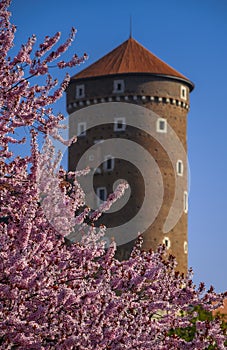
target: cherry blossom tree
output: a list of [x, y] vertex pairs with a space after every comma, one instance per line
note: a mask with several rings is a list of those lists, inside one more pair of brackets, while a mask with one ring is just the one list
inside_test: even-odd
[[[140, 349], [225, 349], [225, 333], [218, 318], [204, 320], [198, 317], [198, 309], [202, 307], [207, 312], [217, 308], [221, 305], [224, 295], [214, 293], [213, 287], [206, 291], [203, 284], [196, 288], [191, 279], [191, 272], [186, 276], [181, 276], [176, 270], [176, 262], [174, 258], [166, 255], [164, 247], [160, 247], [157, 252], [145, 252], [141, 250], [141, 236], [128, 261], [119, 262], [114, 257], [116, 248], [114, 240], [106, 250], [102, 238], [105, 234], [105, 227], [95, 227], [93, 221], [124, 193], [126, 185], [121, 183], [100, 209], [93, 213], [84, 204], [84, 194], [78, 182], [79, 176], [86, 176], [87, 170], [70, 173], [59, 167], [60, 155], [55, 156], [50, 136], [68, 145], [76, 140], [64, 141], [59, 132], [63, 118], [61, 114], [55, 115], [51, 107], [61, 96], [69, 81], [68, 74], [60, 85], [51, 75], [49, 66], [54, 64], [61, 69], [74, 66], [83, 62], [86, 57], [78, 58], [75, 54], [69, 62], [60, 60], [63, 53], [68, 49], [75, 35], [74, 28], [66, 42], [53, 49], [60, 39], [60, 33], [46, 38], [36, 51], [34, 35], [21, 48], [15, 57], [10, 58], [9, 54], [13, 44], [16, 28], [10, 23], [9, 0], [0, 0], [0, 104], [1, 112], [0, 129], [1, 153], [0, 174], [1, 204], [0, 217], [0, 345], [1, 349]], [[30, 155], [26, 157], [15, 156], [10, 145], [26, 141], [15, 137], [16, 130], [22, 127], [28, 128], [31, 136], [31, 144]], [[46, 135], [42, 151], [38, 147], [37, 136], [41, 133]], [[66, 238], [71, 234], [77, 234], [82, 238], [73, 243]], [[193, 336], [186, 338], [183, 334], [193, 325]], [[39, 85], [35, 80], [41, 76], [46, 82]]]

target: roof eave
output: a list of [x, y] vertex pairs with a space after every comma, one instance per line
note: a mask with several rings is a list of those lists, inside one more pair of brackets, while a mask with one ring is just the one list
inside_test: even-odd
[[127, 72], [123, 73], [116, 73], [105, 75], [97, 75], [85, 77], [77, 77], [76, 75], [71, 78], [71, 82], [73, 82], [79, 80], [81, 81], [86, 80], [92, 80], [97, 78], [110, 77], [122, 75], [148, 75], [157, 77], [164, 78], [181, 82], [185, 84], [189, 87], [190, 92], [192, 92], [195, 86], [193, 82], [186, 78], [182, 77], [164, 74], [153, 73], [147, 72]]
[[189, 87], [190, 92], [192, 92], [195, 87], [194, 83], [185, 77], [186, 78], [174, 76], [162, 74], [151, 74], [153, 75], [163, 77], [170, 79], [176, 80], [185, 84]]

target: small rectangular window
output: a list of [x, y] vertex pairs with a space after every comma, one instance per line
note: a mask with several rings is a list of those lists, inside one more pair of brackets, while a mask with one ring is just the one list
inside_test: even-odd
[[86, 122], [80, 122], [79, 124], [78, 122], [77, 136], [80, 137], [86, 136]]
[[110, 171], [114, 169], [114, 158], [110, 155], [109, 155], [105, 157], [104, 168], [105, 171]]
[[126, 125], [125, 118], [121, 117], [123, 118], [114, 118], [114, 131], [124, 131], [126, 127]]
[[176, 167], [177, 173], [179, 176], [183, 176], [183, 170], [184, 166], [183, 168], [183, 163], [180, 159], [179, 161], [178, 159]]
[[113, 93], [123, 93], [125, 89], [125, 87], [124, 80], [114, 80], [113, 87]]
[[84, 84], [80, 85], [76, 85], [76, 97], [77, 99], [85, 97], [85, 88]]
[[97, 205], [99, 206], [102, 202], [106, 201], [107, 197], [107, 191], [105, 187], [98, 187], [96, 190], [97, 198], [98, 196], [97, 201]]
[[186, 191], [184, 191], [184, 212], [187, 213], [188, 211], [188, 192]]
[[167, 249], [169, 249], [171, 245], [170, 239], [168, 237], [164, 237], [163, 242], [163, 243]]
[[159, 121], [159, 129], [161, 130], [165, 130], [165, 122], [163, 121]]
[[188, 244], [186, 240], [184, 243], [184, 253], [187, 254], [188, 252]]
[[180, 97], [185, 100], [187, 99], [187, 90], [185, 86], [181, 86], [181, 92]]
[[166, 119], [162, 118], [158, 118], [157, 122], [156, 127], [157, 132], [164, 133], [168, 132], [167, 131], [167, 123]]

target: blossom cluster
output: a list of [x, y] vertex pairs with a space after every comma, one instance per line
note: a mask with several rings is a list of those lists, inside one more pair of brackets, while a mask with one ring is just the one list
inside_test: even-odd
[[[0, 157], [11, 157], [12, 155], [8, 148], [9, 143], [25, 142], [14, 137], [16, 128], [31, 126], [35, 127], [38, 131], [50, 134], [61, 141], [63, 141], [58, 131], [60, 124], [64, 118], [62, 114], [55, 115], [51, 106], [62, 96], [70, 80], [70, 76], [66, 73], [64, 80], [59, 84], [57, 79], [53, 79], [50, 73], [49, 64], [55, 63], [57, 67], [62, 68], [75, 66], [83, 62], [87, 57], [86, 53], [80, 58], [75, 55], [69, 62], [60, 61], [56, 60], [70, 47], [75, 35], [76, 31], [73, 27], [70, 35], [65, 43], [61, 44], [54, 50], [52, 50], [53, 46], [57, 44], [61, 36], [59, 32], [52, 37], [47, 36], [44, 41], [33, 54], [34, 46], [36, 42], [36, 36], [34, 35], [28, 39], [26, 43], [22, 45], [19, 51], [12, 60], [10, 58], [9, 53], [13, 46], [14, 38], [16, 30], [15, 26], [10, 23], [10, 13], [7, 8], [10, 4], [10, 0], [2, 0], [0, 3], [0, 64], [1, 68], [0, 73], [0, 109], [1, 113], [0, 130], [0, 140], [1, 144], [0, 153]], [[44, 85], [32, 84], [34, 77], [43, 76]]]

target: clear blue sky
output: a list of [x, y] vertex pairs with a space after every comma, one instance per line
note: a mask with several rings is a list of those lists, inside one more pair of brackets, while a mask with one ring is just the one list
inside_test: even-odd
[[[131, 14], [133, 21], [133, 37], [159, 57], [192, 80], [195, 84], [195, 89], [191, 95], [191, 108], [188, 118], [188, 137], [189, 159], [191, 171], [191, 184], [189, 202], [190, 206], [189, 215], [189, 266], [193, 266], [195, 282], [204, 281], [208, 287], [212, 283], [218, 292], [227, 290], [227, 228], [226, 224], [227, 214], [227, 114], [226, 110], [227, 92], [227, 0], [192, 0], [188, 1], [172, 0], [142, 0], [138, 1], [130, 0], [121, 1], [87, 0], [82, 1], [74, 0], [41, 0], [37, 1], [25, 0], [14, 0], [11, 6], [13, 14], [13, 21], [18, 27], [16, 39], [16, 47], [30, 35], [36, 33], [40, 42], [47, 35], [51, 35], [60, 30], [65, 38], [71, 27], [75, 26], [78, 30], [77, 38], [69, 52], [81, 55], [86, 51], [89, 55], [89, 61], [82, 67], [77, 68], [71, 71], [71, 75], [98, 59], [128, 38], [129, 32], [129, 19]], [[58, 110], [65, 113], [65, 103], [64, 99], [57, 106]]]

